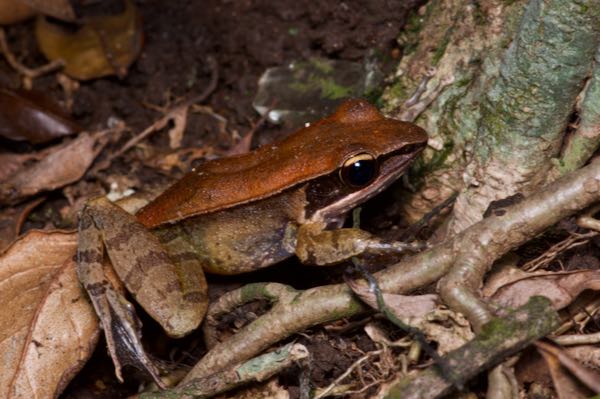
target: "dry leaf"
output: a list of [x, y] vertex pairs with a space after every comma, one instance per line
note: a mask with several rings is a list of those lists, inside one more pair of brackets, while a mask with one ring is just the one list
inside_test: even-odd
[[518, 307], [526, 303], [531, 296], [541, 295], [549, 298], [552, 302], [555, 309], [562, 309], [571, 303], [585, 289], [600, 290], [600, 270], [582, 270], [568, 273], [562, 272], [510, 273], [511, 276], [504, 285], [497, 285], [493, 291], [484, 288], [484, 292], [488, 293], [492, 293], [491, 299], [498, 305], [508, 307]]
[[13, 90], [0, 88], [0, 135], [13, 140], [26, 140], [32, 143], [42, 143], [81, 131], [81, 127], [67, 115], [65, 111], [54, 101], [39, 91]]
[[37, 193], [58, 188], [75, 181], [82, 177], [97, 155], [107, 142], [107, 135], [103, 132], [97, 132], [93, 134], [83, 133], [71, 142], [57, 146], [43, 159], [19, 171], [4, 182], [0, 183], [0, 204], [12, 204]]
[[17, 172], [25, 166], [26, 162], [33, 160], [40, 160], [39, 154], [24, 154], [6, 153], [2, 153], [0, 156], [0, 183], [6, 180]]
[[46, 199], [42, 197], [36, 199], [19, 205], [19, 206], [0, 209], [0, 253], [2, 253], [17, 237], [26, 218], [33, 209]]
[[175, 167], [181, 171], [186, 172], [190, 170], [194, 161], [207, 158], [214, 154], [214, 149], [210, 147], [206, 146], [201, 148], [195, 147], [181, 148], [173, 152], [166, 153], [157, 153], [150, 158], [144, 160], [145, 165], [162, 171], [168, 173], [172, 171]]
[[[436, 304], [438, 297], [432, 294], [409, 296], [383, 293], [383, 298], [386, 305], [394, 314], [404, 322], [418, 329], [430, 339], [438, 343], [438, 353], [443, 354], [462, 346], [474, 337], [468, 322], [463, 316], [449, 310], [437, 309]], [[353, 291], [366, 303], [374, 309], [378, 309], [376, 298], [366, 285], [359, 284], [354, 279], [345, 281]]]
[[600, 346], [596, 345], [577, 345], [579, 346], [569, 347], [565, 349], [567, 353], [585, 366], [600, 371]]
[[495, 264], [493, 269], [486, 278], [485, 284], [481, 291], [484, 297], [491, 297], [498, 290], [502, 287], [519, 280], [532, 277], [538, 275], [545, 275], [549, 272], [543, 271], [527, 272], [516, 266], [517, 259], [512, 256], [507, 259], [505, 257], [500, 260], [499, 264]]
[[69, 0], [20, 0], [26, 3], [38, 13], [50, 16], [65, 21], [75, 21], [77, 17], [73, 8], [71, 5]]
[[589, 392], [584, 388], [587, 387], [595, 392], [596, 394], [600, 394], [600, 374], [584, 367], [568, 355], [560, 348], [546, 343], [542, 341], [537, 341], [535, 345], [540, 353], [543, 357], [550, 371], [554, 385], [560, 399], [570, 399], [585, 398], [589, 396]]
[[125, 76], [128, 68], [140, 53], [143, 41], [141, 18], [137, 9], [131, 0], [125, 0], [125, 11], [119, 15], [89, 17], [83, 21], [83, 26], [75, 32], [66, 31], [63, 27], [52, 23], [40, 16], [36, 22], [36, 34], [38, 45], [46, 57], [51, 61], [61, 59], [65, 62], [64, 72], [71, 77], [81, 80], [91, 79], [109, 75]]
[[0, 373], [0, 398], [56, 397], [84, 364], [94, 347], [98, 337], [98, 328], [95, 314], [79, 285], [73, 259], [77, 243], [76, 234], [61, 232], [32, 231], [17, 241], [0, 256], [0, 301], [3, 305], [3, 310], [0, 314], [0, 352], [2, 356], [2, 366]]
[[417, 326], [428, 338], [438, 343], [437, 352], [441, 355], [445, 354], [462, 346], [475, 337], [469, 322], [462, 314], [454, 312], [450, 310], [439, 309], [428, 314], [424, 320]]
[[187, 116], [189, 107], [179, 107], [172, 112], [172, 119], [174, 126], [170, 129], [168, 133], [169, 141], [169, 145], [171, 149], [177, 149], [181, 147], [181, 144], [184, 134], [187, 123]]
[[0, 25], [5, 25], [17, 23], [31, 17], [35, 14], [34, 10], [23, 0], [0, 0]]
[[[436, 308], [437, 304], [438, 296], [433, 294], [407, 296], [398, 294], [383, 293], [383, 299], [385, 304], [393, 313], [397, 317], [402, 320], [409, 318], [413, 318], [422, 317]], [[374, 309], [378, 310], [377, 300], [374, 293], [370, 291], [369, 287], [363, 284], [359, 284], [354, 280], [348, 280], [347, 283], [354, 293], [359, 296], [362, 301], [366, 303]]]
[[289, 399], [290, 395], [286, 388], [280, 385], [277, 376], [267, 381], [252, 385], [249, 387], [240, 389], [230, 394], [224, 394], [221, 396], [225, 399], [254, 399], [259, 398], [282, 399]]

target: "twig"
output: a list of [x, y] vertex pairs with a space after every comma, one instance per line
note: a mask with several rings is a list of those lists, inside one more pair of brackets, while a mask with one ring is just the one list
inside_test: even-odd
[[454, 193], [445, 200], [440, 204], [436, 206], [430, 211], [426, 214], [418, 221], [410, 226], [405, 230], [401, 232], [398, 236], [392, 236], [392, 239], [397, 239], [408, 242], [414, 240], [418, 232], [426, 226], [431, 223], [434, 218], [439, 216], [445, 209], [451, 207], [454, 203], [459, 193]]
[[583, 309], [573, 316], [568, 321], [564, 323], [554, 332], [554, 336], [559, 336], [565, 332], [569, 330], [575, 326], [584, 323], [591, 318], [600, 311], [600, 297], [597, 297], [587, 304]]
[[111, 155], [109, 159], [111, 161], [122, 155], [147, 137], [152, 133], [166, 126], [173, 116], [183, 108], [187, 108], [193, 104], [204, 101], [216, 88], [218, 80], [218, 70], [215, 58], [209, 57], [207, 61], [211, 70], [211, 78], [209, 83], [202, 93], [176, 105], [163, 116], [130, 140], [118, 151]]
[[235, 144], [228, 150], [226, 151], [226, 155], [229, 156], [243, 154], [249, 151], [251, 147], [252, 138], [258, 129], [264, 124], [267, 119], [269, 110], [263, 115], [262, 115], [258, 121], [252, 124], [251, 129]]
[[375, 356], [380, 355], [383, 351], [382, 349], [370, 352], [365, 355], [357, 360], [351, 365], [347, 368], [345, 372], [338, 377], [328, 386], [319, 391], [317, 395], [313, 399], [320, 399], [329, 396], [329, 393], [337, 386], [357, 368], [363, 363], [368, 360]]
[[590, 233], [580, 234], [574, 233], [565, 239], [553, 245], [540, 256], [524, 264], [522, 270], [530, 272], [534, 271], [549, 264], [551, 262], [562, 253], [568, 250], [588, 243], [591, 239], [600, 233], [595, 232], [588, 232]]
[[580, 334], [564, 335], [551, 338], [553, 342], [563, 346], [577, 345], [596, 344], [600, 343], [600, 332], [589, 334]]
[[392, 310], [385, 303], [381, 289], [374, 276], [370, 273], [360, 264], [358, 260], [354, 258], [352, 263], [367, 280], [369, 284], [370, 291], [375, 294], [377, 301], [377, 309], [390, 321], [413, 338], [434, 362], [438, 366], [442, 376], [450, 381], [458, 387], [456, 388], [462, 389], [462, 382], [454, 377], [452, 370], [443, 360], [428, 342], [424, 334], [419, 329], [409, 325], [400, 320]]
[[63, 60], [59, 59], [52, 61], [45, 65], [32, 69], [27, 67], [18, 61], [8, 46], [4, 29], [0, 27], [0, 48], [10, 66], [20, 74], [29, 79], [33, 79], [42, 75], [44, 75], [54, 71], [64, 66], [65, 64]]

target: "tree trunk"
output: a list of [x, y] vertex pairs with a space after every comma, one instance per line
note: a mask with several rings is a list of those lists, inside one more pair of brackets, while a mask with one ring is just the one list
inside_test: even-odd
[[[397, 70], [397, 79], [385, 93], [386, 111], [393, 115], [399, 115], [402, 102], [410, 96], [429, 69], [435, 68], [434, 76], [429, 80], [424, 97], [433, 94], [436, 98], [415, 121], [430, 133], [429, 147], [419, 168], [422, 178], [417, 192], [404, 196], [408, 220], [414, 221], [455, 192], [459, 193], [452, 216], [446, 221], [441, 236], [457, 233], [480, 219], [490, 202], [519, 193], [526, 195], [535, 191], [543, 184], [583, 165], [597, 148], [600, 134], [600, 99], [599, 68], [594, 69], [594, 58], [600, 44], [600, 0], [580, 1], [515, 1], [487, 0], [475, 2], [460, 0], [434, 0], [423, 6], [412, 20], [412, 26], [401, 39], [408, 50]], [[579, 119], [578, 129], [568, 124]], [[448, 81], [452, 82], [436, 93]]]

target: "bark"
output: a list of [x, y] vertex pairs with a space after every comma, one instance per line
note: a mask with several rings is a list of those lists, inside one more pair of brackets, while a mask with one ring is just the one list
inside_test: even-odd
[[543, 297], [532, 297], [528, 303], [504, 318], [495, 319], [485, 326], [484, 331], [474, 339], [460, 348], [450, 353], [442, 359], [451, 366], [452, 376], [443, 376], [436, 367], [430, 367], [411, 376], [398, 378], [384, 385], [378, 394], [373, 397], [390, 399], [395, 398], [412, 399], [441, 397], [451, 392], [457, 383], [464, 383], [483, 369], [487, 368], [492, 364], [499, 362], [549, 333], [558, 326], [559, 322], [558, 314], [552, 308], [548, 299]]
[[527, 195], [545, 183], [548, 176], [554, 177], [580, 166], [587, 160], [597, 145], [598, 127], [598, 84], [594, 75], [584, 102], [586, 116], [581, 126], [587, 130], [576, 136], [584, 139], [573, 140], [572, 149], [560, 157], [565, 128], [576, 105], [576, 100], [592, 71], [595, 53], [600, 42], [600, 4], [599, 0], [581, 1], [482, 1], [475, 3], [463, 1], [439, 0], [428, 3], [419, 22], [423, 29], [413, 35], [418, 45], [414, 51], [403, 59], [397, 73], [398, 79], [386, 93], [387, 109], [393, 115], [401, 102], [407, 98], [429, 68], [436, 67], [436, 75], [429, 81], [427, 93], [434, 92], [441, 82], [452, 77], [453, 81], [416, 121], [430, 133], [430, 148], [418, 172], [426, 175], [418, 192], [405, 198], [407, 216], [413, 221], [456, 191], [460, 192], [453, 215], [447, 224], [447, 233], [457, 233], [479, 219], [490, 202], [520, 192]]

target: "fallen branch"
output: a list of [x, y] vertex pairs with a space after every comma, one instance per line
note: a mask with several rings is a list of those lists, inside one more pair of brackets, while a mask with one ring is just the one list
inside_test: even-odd
[[[451, 239], [375, 274], [384, 292], [404, 293], [435, 282], [447, 272], [457, 259], [457, 254], [476, 248], [490, 264], [507, 252], [526, 242], [562, 219], [590, 205], [600, 199], [600, 162], [595, 162], [539, 190], [536, 194], [509, 208], [501, 215], [494, 215], [479, 222]], [[184, 381], [208, 375], [255, 356], [276, 342], [298, 332], [315, 325], [355, 315], [367, 309], [352, 294], [350, 289], [343, 283], [309, 289], [275, 303], [273, 308], [226, 341], [218, 344], [193, 368]], [[256, 289], [255, 285], [250, 288], [242, 287], [237, 291], [242, 298], [253, 295]], [[482, 251], [480, 246], [485, 246], [487, 251]]]

